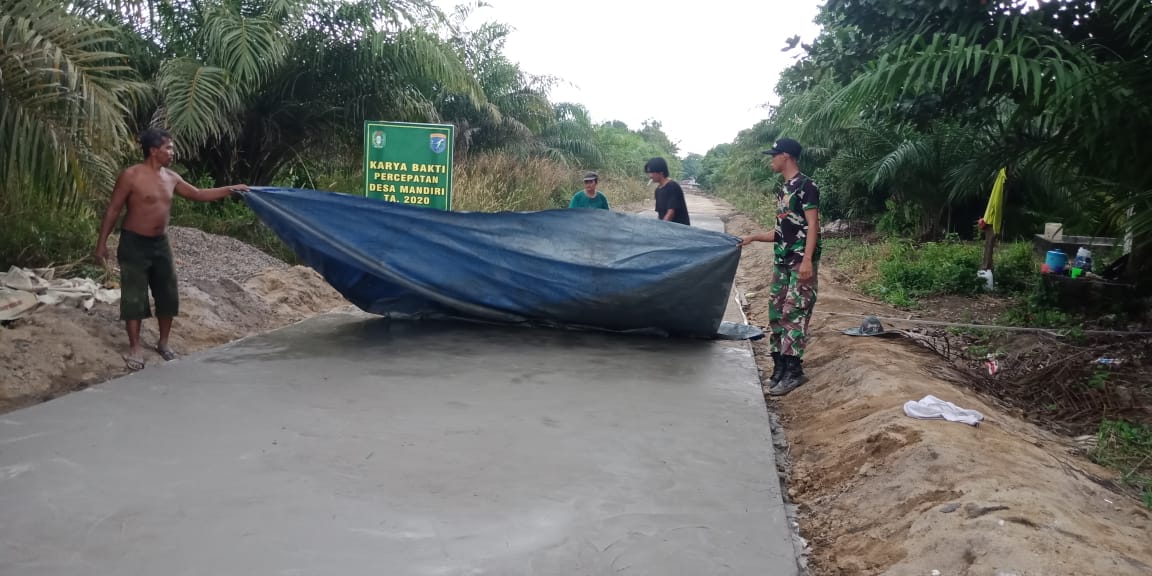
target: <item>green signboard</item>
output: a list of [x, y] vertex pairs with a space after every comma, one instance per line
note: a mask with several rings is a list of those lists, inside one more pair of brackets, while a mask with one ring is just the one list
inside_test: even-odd
[[365, 125], [365, 197], [442, 210], [451, 210], [452, 155], [454, 140], [454, 126], [450, 125], [367, 121]]

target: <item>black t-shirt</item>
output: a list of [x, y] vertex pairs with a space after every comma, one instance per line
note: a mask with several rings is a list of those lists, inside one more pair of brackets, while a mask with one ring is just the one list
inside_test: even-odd
[[[808, 233], [818, 234], [818, 230], [810, 230], [805, 211], [812, 209], [819, 209], [820, 199], [820, 191], [816, 184], [806, 175], [800, 173], [785, 182], [783, 187], [777, 192], [777, 224], [775, 230], [775, 264], [786, 266], [797, 266], [804, 260]], [[813, 262], [818, 262], [821, 254], [821, 243], [818, 235]]]
[[663, 219], [669, 209], [674, 210], [674, 215], [671, 221], [686, 225], [690, 225], [690, 220], [683, 191], [679, 184], [672, 180], [668, 180], [664, 185], [656, 189], [655, 194], [655, 200], [657, 216], [659, 219]]

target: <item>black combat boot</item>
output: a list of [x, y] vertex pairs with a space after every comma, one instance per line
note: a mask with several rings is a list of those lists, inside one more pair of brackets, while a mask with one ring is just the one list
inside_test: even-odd
[[783, 374], [780, 380], [768, 390], [769, 395], [774, 396], [784, 396], [807, 381], [803, 371], [802, 364], [802, 360], [795, 356], [782, 356]]
[[775, 386], [780, 380], [784, 374], [785, 366], [781, 353], [777, 352], [772, 352], [772, 357], [774, 365], [774, 369], [770, 379], [772, 386]]

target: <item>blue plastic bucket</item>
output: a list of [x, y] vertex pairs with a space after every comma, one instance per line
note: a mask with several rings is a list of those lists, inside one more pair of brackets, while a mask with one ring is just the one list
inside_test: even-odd
[[1045, 263], [1051, 273], [1062, 273], [1067, 263], [1067, 255], [1059, 250], [1052, 250], [1047, 252]]

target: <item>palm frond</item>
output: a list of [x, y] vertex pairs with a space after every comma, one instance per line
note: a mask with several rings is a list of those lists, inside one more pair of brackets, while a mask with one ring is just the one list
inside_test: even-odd
[[241, 107], [241, 95], [229, 81], [228, 71], [222, 68], [204, 65], [192, 58], [180, 58], [167, 61], [159, 71], [157, 83], [163, 98], [166, 124], [183, 146], [196, 147], [214, 139], [232, 136], [236, 129], [235, 118]]
[[832, 96], [824, 98], [823, 105], [803, 124], [803, 136], [808, 137], [819, 132], [843, 129], [856, 121], [862, 113], [874, 107], [876, 102], [892, 102], [903, 96], [936, 93], [967, 87], [979, 81], [986, 91], [994, 87], [1000, 94], [1020, 91], [1033, 106], [1043, 108], [1045, 104], [1073, 98], [1083, 102], [1089, 94], [1084, 79], [1102, 73], [1099, 65], [1083, 50], [1069, 44], [1055, 34], [1038, 30], [1034, 33], [1007, 35], [1003, 28], [1023, 25], [1011, 17], [1001, 24], [1001, 35], [987, 44], [980, 41], [986, 30], [979, 29], [963, 34], [936, 34], [929, 38], [913, 38], [885, 53], [870, 68]]
[[883, 187], [901, 179], [907, 178], [909, 174], [917, 174], [930, 170], [935, 159], [930, 142], [925, 139], [904, 140], [891, 151], [878, 160], [872, 171], [874, 175], [871, 183], [872, 187]]
[[249, 89], [254, 88], [269, 77], [280, 64], [287, 53], [285, 39], [273, 18], [260, 16], [246, 17], [227, 7], [219, 6], [213, 8], [206, 16], [201, 34], [209, 56], [208, 62], [228, 72], [231, 77], [231, 81]]
[[70, 15], [59, 5], [44, 4], [30, 0], [1, 0], [0, 5], [0, 192], [0, 196], [54, 193], [62, 203], [80, 194], [110, 186], [117, 157], [131, 142], [126, 119], [127, 103], [144, 92], [144, 85], [132, 79], [132, 70], [122, 64], [123, 56], [107, 49], [115, 35], [109, 27], [94, 25]]

